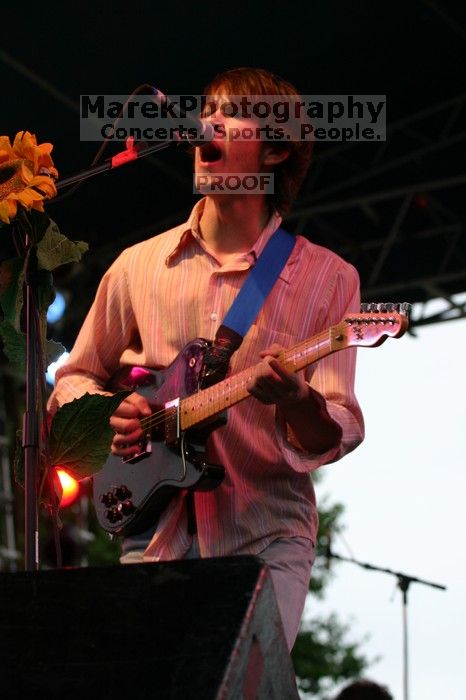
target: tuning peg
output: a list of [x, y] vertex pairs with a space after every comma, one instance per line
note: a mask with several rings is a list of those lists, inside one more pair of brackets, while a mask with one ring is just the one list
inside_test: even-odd
[[404, 315], [409, 316], [412, 304], [405, 302], [401, 303], [385, 302], [362, 302], [360, 308], [361, 313], [384, 313], [397, 312]]
[[399, 311], [402, 314], [409, 317], [412, 305], [408, 302], [404, 302], [399, 305], [400, 307]]
[[372, 302], [363, 302], [365, 303], [361, 303], [361, 313], [376, 313], [380, 310], [379, 307], [380, 305], [376, 303]]
[[396, 304], [389, 302], [385, 302], [377, 304], [378, 311], [384, 313], [388, 313], [392, 312], [395, 308]]

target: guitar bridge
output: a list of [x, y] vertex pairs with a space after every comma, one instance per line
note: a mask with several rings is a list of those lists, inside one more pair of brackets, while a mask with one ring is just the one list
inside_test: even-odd
[[139, 440], [138, 445], [141, 449], [138, 453], [127, 458], [122, 458], [123, 463], [127, 463], [131, 464], [139, 461], [151, 455], [152, 449], [151, 437], [150, 433], [147, 433]]

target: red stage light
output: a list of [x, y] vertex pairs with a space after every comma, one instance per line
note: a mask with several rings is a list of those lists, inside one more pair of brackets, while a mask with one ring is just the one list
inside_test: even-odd
[[77, 500], [80, 491], [79, 482], [71, 476], [64, 470], [58, 467], [56, 470], [61, 486], [63, 492], [60, 501], [60, 509], [69, 506]]

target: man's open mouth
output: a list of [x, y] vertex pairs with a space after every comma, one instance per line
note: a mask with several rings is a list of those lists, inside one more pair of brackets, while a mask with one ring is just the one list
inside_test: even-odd
[[210, 142], [200, 147], [200, 153], [201, 161], [205, 163], [213, 163], [218, 161], [221, 159], [222, 155], [221, 149], [213, 142]]

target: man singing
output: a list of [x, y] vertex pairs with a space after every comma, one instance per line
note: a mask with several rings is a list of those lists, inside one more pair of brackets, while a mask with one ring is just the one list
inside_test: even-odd
[[[294, 248], [238, 350], [230, 358], [229, 372], [232, 376], [246, 367], [259, 365], [246, 387], [251, 397], [229, 409], [226, 424], [212, 431], [205, 446], [207, 461], [224, 466], [226, 475], [219, 487], [207, 492], [181, 490], [172, 498], [157, 523], [145, 533], [122, 540], [122, 563], [251, 554], [261, 557], [269, 567], [289, 650], [296, 639], [314, 561], [318, 517], [311, 473], [320, 466], [340, 459], [363, 441], [364, 423], [354, 392], [355, 348], [329, 355], [296, 374], [289, 371], [277, 359], [279, 352], [340, 322], [347, 313], [360, 311], [359, 276], [354, 268], [331, 251], [297, 235]], [[204, 90], [218, 106], [203, 116], [216, 126], [215, 140], [194, 148], [194, 171], [207, 185], [186, 223], [126, 249], [107, 270], [66, 365], [57, 372], [56, 385], [49, 402], [50, 411], [88, 392], [104, 393], [113, 374], [124, 366], [168, 367], [190, 340], [200, 337], [212, 340], [248, 275], [294, 201], [310, 164], [312, 148], [310, 140], [245, 140], [230, 136], [252, 121], [241, 116], [226, 116], [220, 105], [232, 95], [299, 98], [296, 88], [262, 68], [237, 68], [218, 75]], [[153, 413], [148, 401], [135, 391], [120, 404], [110, 422], [115, 432], [112, 454], [127, 458], [139, 452], [140, 419]], [[214, 175], [274, 173], [274, 191], [217, 191], [209, 186]]]

